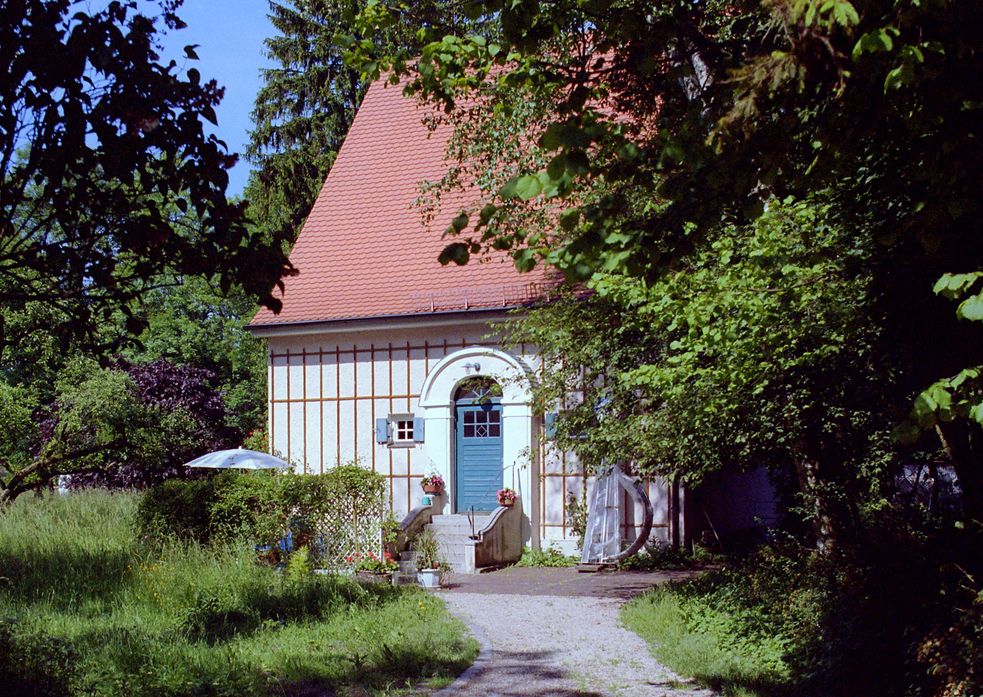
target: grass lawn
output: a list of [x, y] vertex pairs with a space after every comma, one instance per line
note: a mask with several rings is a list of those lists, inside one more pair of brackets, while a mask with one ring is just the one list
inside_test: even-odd
[[784, 645], [781, 637], [749, 629], [749, 617], [742, 617], [726, 599], [722, 602], [715, 591], [698, 582], [683, 586], [673, 585], [659, 587], [627, 603], [622, 609], [622, 619], [627, 627], [644, 638], [658, 660], [681, 676], [690, 678], [732, 697], [768, 697], [789, 694], [787, 667], [782, 660]]
[[310, 575], [292, 581], [272, 568], [257, 565], [250, 547], [205, 547], [183, 544], [160, 549], [143, 546], [133, 531], [137, 495], [90, 492], [70, 496], [22, 497], [0, 519], [0, 694], [187, 695], [242, 695], [389, 694], [414, 693], [414, 688], [445, 685], [473, 661], [478, 647], [437, 599], [416, 588], [363, 587], [345, 578]]

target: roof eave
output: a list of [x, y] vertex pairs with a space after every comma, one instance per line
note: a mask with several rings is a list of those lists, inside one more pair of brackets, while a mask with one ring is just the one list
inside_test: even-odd
[[391, 329], [449, 325], [471, 321], [475, 323], [487, 322], [496, 315], [504, 315], [508, 312], [528, 306], [524, 304], [465, 309], [406, 314], [391, 314], [360, 317], [317, 320], [302, 320], [248, 325], [247, 330], [254, 337], [261, 338], [318, 333], [339, 333], [351, 331], [366, 331], [374, 329], [376, 324], [381, 329]]

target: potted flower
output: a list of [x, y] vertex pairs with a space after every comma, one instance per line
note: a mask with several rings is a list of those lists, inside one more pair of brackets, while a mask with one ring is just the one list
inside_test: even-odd
[[346, 557], [346, 561], [354, 564], [356, 578], [373, 583], [391, 583], [395, 572], [400, 568], [392, 555], [387, 552], [380, 556], [370, 552], [364, 555], [358, 553]]
[[497, 497], [499, 506], [509, 507], [513, 506], [517, 497], [517, 493], [512, 489], [507, 487], [497, 491]]
[[417, 578], [419, 585], [428, 588], [439, 587], [444, 573], [449, 569], [449, 564], [440, 557], [438, 540], [431, 529], [425, 529], [413, 539], [413, 549], [416, 554]]
[[444, 489], [445, 483], [441, 475], [435, 471], [431, 471], [421, 479], [421, 485], [425, 493], [430, 494], [439, 494]]

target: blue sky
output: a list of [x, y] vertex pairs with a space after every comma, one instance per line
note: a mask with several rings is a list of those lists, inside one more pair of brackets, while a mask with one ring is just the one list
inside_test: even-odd
[[[226, 89], [224, 98], [217, 111], [219, 127], [214, 131], [228, 145], [230, 152], [243, 153], [251, 125], [250, 114], [256, 94], [261, 85], [260, 70], [272, 64], [265, 56], [264, 39], [274, 33], [267, 17], [268, 0], [186, 0], [178, 15], [189, 25], [185, 29], [171, 33], [165, 39], [165, 52], [161, 60], [175, 59], [182, 65], [184, 45], [198, 44], [196, 51], [200, 60], [189, 63], [186, 67], [196, 67], [205, 79], [215, 78]], [[230, 172], [229, 195], [240, 195], [247, 180], [250, 165], [240, 157], [240, 161]]]

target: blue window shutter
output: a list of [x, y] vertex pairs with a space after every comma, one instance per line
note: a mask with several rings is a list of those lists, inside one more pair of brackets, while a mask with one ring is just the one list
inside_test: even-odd
[[413, 427], [414, 441], [420, 443], [424, 442], [424, 427], [425, 419], [421, 417], [414, 417], [413, 422]]
[[546, 438], [555, 438], [557, 430], [558, 413], [554, 412], [544, 414], [544, 434]]
[[375, 435], [377, 443], [384, 444], [389, 442], [389, 422], [387, 418], [377, 418], [375, 421]]

